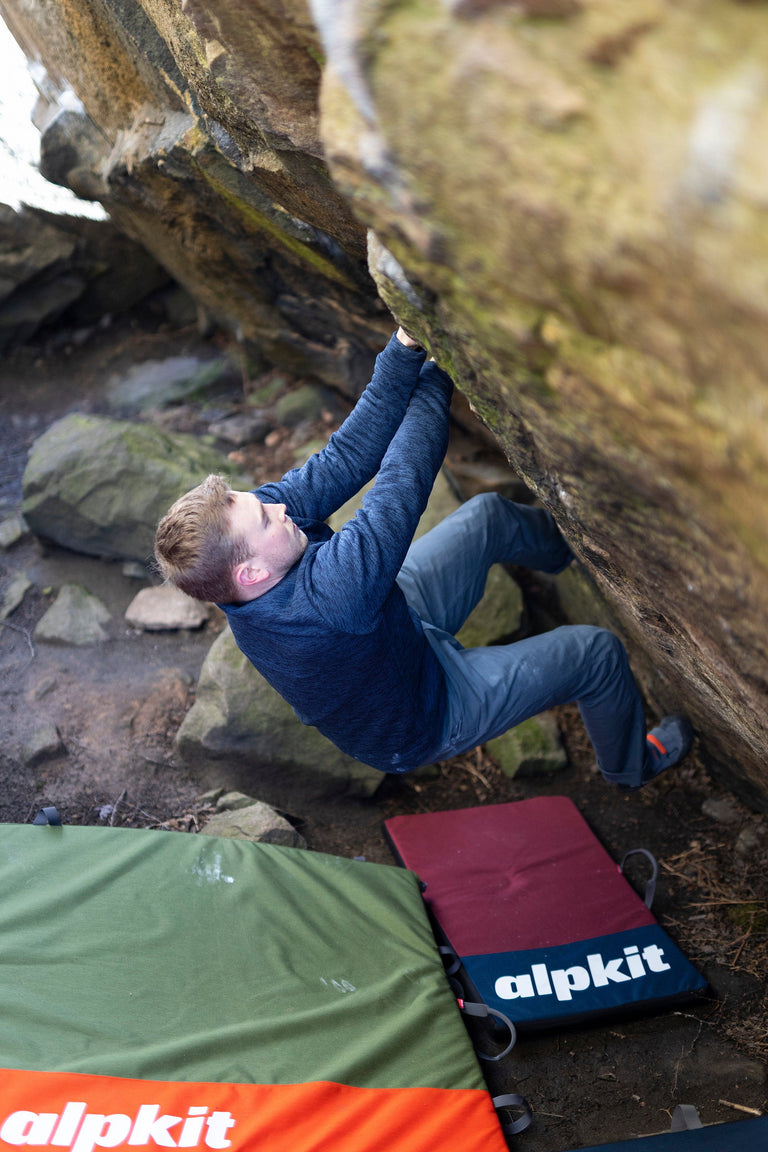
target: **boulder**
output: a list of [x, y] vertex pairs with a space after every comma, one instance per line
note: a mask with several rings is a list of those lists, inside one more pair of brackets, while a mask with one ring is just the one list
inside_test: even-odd
[[176, 748], [184, 764], [209, 780], [214, 776], [229, 788], [252, 787], [270, 802], [285, 805], [285, 798], [300, 791], [314, 797], [343, 793], [370, 797], [384, 778], [381, 773], [343, 754], [314, 728], [302, 725], [287, 702], [265, 681], [238, 648], [228, 627], [213, 643], [201, 670], [195, 703], [185, 717], [176, 737]]
[[224, 808], [210, 816], [200, 830], [201, 834], [238, 839], [245, 839], [262, 843], [275, 844], [293, 848], [306, 848], [306, 841], [287, 820], [265, 803], [246, 797], [247, 803], [234, 808]]
[[134, 597], [125, 613], [125, 620], [131, 626], [144, 631], [192, 630], [201, 628], [209, 618], [210, 608], [207, 604], [188, 596], [172, 585], [143, 588]]
[[0, 204], [0, 348], [27, 341], [42, 327], [67, 318], [73, 325], [94, 323], [103, 316], [124, 312], [169, 281], [169, 277], [144, 248], [128, 238], [109, 221], [62, 216], [25, 206], [18, 211]]
[[274, 417], [276, 425], [293, 428], [306, 421], [316, 421], [320, 419], [323, 413], [333, 402], [326, 389], [310, 384], [305, 384], [281, 397], [274, 405]]
[[66, 750], [57, 727], [51, 723], [45, 723], [33, 731], [26, 740], [21, 751], [21, 757], [24, 764], [29, 767], [33, 767], [65, 753]]
[[195, 297], [210, 317], [221, 322], [272, 363], [282, 362], [292, 372], [309, 374], [354, 393], [363, 384], [390, 322], [366, 273], [364, 230], [336, 189], [324, 163], [318, 133], [317, 96], [323, 51], [305, 5], [292, 1], [278, 14], [268, 2], [213, 8], [202, 2], [169, 5], [152, 0], [140, 5], [56, 3], [31, 7], [13, 0], [5, 10], [6, 19], [36, 63], [35, 78], [42, 96], [34, 115], [42, 133], [41, 164], [46, 175], [82, 197], [101, 201], [118, 227], [147, 248], [172, 277]]
[[[381, 0], [299, 3], [141, 0], [3, 0], [4, 18], [38, 64], [45, 160], [55, 178], [100, 202], [206, 308], [271, 363], [356, 393], [391, 327], [381, 300], [446, 366], [531, 492], [554, 513], [627, 645], [651, 712], [688, 711], [709, 768], [749, 804], [768, 809], [768, 684], [765, 677], [768, 606], [768, 487], [765, 384], [768, 362], [765, 19], [757, 4], [610, 4], [605, 0], [526, 0], [508, 7], [484, 0], [391, 4]], [[71, 88], [84, 109], [57, 120], [57, 111], [74, 105]]]
[[213, 422], [209, 425], [209, 433], [213, 436], [239, 448], [247, 444], [262, 443], [271, 429], [271, 424], [267, 417], [260, 411], [255, 412], [234, 414]]
[[22, 602], [27, 591], [33, 586], [26, 573], [20, 572], [11, 577], [0, 593], [0, 621], [4, 620], [16, 610]]
[[567, 766], [567, 755], [561, 741], [558, 723], [554, 715], [548, 712], [531, 718], [486, 744], [486, 750], [498, 763], [504, 775], [511, 777], [516, 776], [548, 775]]
[[97, 644], [109, 639], [109, 635], [104, 627], [110, 619], [110, 612], [99, 599], [80, 585], [70, 583], [62, 586], [54, 602], [39, 621], [34, 630], [34, 640], [63, 645], [81, 646]]
[[28, 533], [29, 529], [22, 516], [15, 514], [0, 521], [0, 549], [6, 550], [19, 541]]
[[158, 360], [151, 359], [135, 364], [122, 374], [115, 373], [108, 377], [105, 388], [107, 401], [111, 409], [124, 414], [138, 413], [153, 407], [159, 407], [177, 402], [186, 398], [200, 395], [217, 383], [239, 377], [235, 367], [225, 356], [215, 356], [205, 359], [191, 355], [180, 355]]
[[[152, 426], [89, 415], [72, 414], [58, 421], [34, 442], [23, 477], [23, 512], [32, 531], [70, 549], [92, 555], [146, 562], [152, 555], [156, 524], [176, 498], [211, 472], [233, 473], [229, 461], [191, 436], [165, 433]], [[232, 480], [243, 487], [251, 487], [249, 479], [240, 477]]]

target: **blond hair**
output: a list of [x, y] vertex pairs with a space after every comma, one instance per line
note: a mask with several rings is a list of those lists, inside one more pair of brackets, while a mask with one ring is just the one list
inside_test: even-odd
[[222, 603], [238, 600], [238, 589], [234, 579], [234, 568], [249, 557], [249, 548], [244, 538], [231, 536], [229, 513], [235, 496], [223, 476], [212, 474], [177, 500], [158, 524], [155, 539], [155, 559], [163, 577], [188, 595], [200, 600]]

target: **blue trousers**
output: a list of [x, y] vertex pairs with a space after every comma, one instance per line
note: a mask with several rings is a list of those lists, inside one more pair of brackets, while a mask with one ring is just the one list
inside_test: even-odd
[[397, 580], [411, 608], [418, 614], [427, 639], [444, 669], [448, 692], [448, 710], [442, 746], [434, 760], [447, 759], [484, 743], [527, 719], [558, 705], [576, 701], [596, 755], [599, 769], [607, 780], [632, 785], [640, 784], [647, 749], [644, 711], [623, 644], [611, 631], [591, 626], [566, 626], [506, 645], [464, 649], [454, 636], [483, 595], [489, 568], [496, 562], [506, 562], [551, 574], [561, 571], [574, 558], [550, 514], [544, 509], [512, 503], [496, 493], [474, 497], [411, 546]]

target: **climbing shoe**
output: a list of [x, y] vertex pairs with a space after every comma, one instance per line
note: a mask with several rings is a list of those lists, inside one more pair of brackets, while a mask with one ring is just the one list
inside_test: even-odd
[[664, 718], [646, 735], [646, 756], [640, 783], [636, 785], [619, 785], [620, 791], [635, 791], [657, 777], [667, 769], [681, 762], [691, 749], [693, 738], [693, 729], [686, 716], [675, 714]]

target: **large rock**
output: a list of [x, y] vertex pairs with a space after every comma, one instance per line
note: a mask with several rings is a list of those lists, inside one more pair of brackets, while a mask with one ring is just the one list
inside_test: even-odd
[[[387, 324], [362, 266], [364, 224], [375, 232], [370, 265], [384, 300], [438, 354], [540, 500], [553, 510], [632, 650], [651, 709], [690, 711], [708, 764], [749, 802], [768, 808], [768, 579], [768, 483], [765, 380], [768, 376], [768, 229], [766, 215], [768, 25], [761, 5], [541, 0], [502, 6], [486, 0], [321, 3], [302, 3], [140, 0], [2, 0], [1, 8], [20, 42], [49, 70], [39, 121], [51, 132], [50, 170], [71, 187], [103, 200], [116, 220], [202, 302], [271, 358], [350, 388], [363, 377]], [[84, 104], [78, 127], [48, 115], [69, 83]]]
[[169, 282], [169, 276], [144, 248], [131, 240], [110, 222], [76, 217], [58, 216], [36, 208], [24, 207], [18, 211], [0, 203], [0, 349], [30, 339], [39, 329], [65, 318], [72, 324], [91, 324], [106, 315], [125, 312], [146, 296]]
[[303, 0], [291, 0], [277, 12], [267, 0], [244, 4], [144, 0], [140, 3], [63, 0], [28, 4], [27, 0], [4, 0], [0, 8], [9, 26], [36, 64], [34, 76], [42, 95], [34, 116], [42, 132], [41, 168], [48, 178], [106, 206], [113, 221], [139, 242], [218, 319], [274, 360], [355, 392], [363, 383], [390, 322], [365, 269], [365, 233], [327, 173], [318, 132], [317, 96], [322, 60], [320, 41]]
[[[164, 433], [152, 426], [88, 415], [72, 414], [58, 421], [34, 442], [23, 478], [23, 512], [32, 531], [72, 550], [104, 557], [146, 561], [152, 554], [155, 528], [159, 519], [178, 496], [213, 472], [232, 472], [227, 460], [191, 436]], [[250, 487], [248, 479], [240, 477], [239, 486]]]
[[295, 804], [296, 793], [315, 797], [346, 792], [369, 797], [384, 779], [381, 773], [343, 754], [314, 728], [302, 725], [289, 705], [265, 681], [238, 648], [228, 627], [213, 643], [201, 670], [195, 702], [183, 721], [176, 738], [176, 747], [184, 763], [207, 780], [254, 790], [269, 803], [285, 805], [289, 797]]
[[299, 832], [283, 817], [267, 804], [245, 796], [246, 802], [236, 808], [224, 809], [215, 813], [207, 819], [201, 830], [202, 834], [274, 844], [295, 848], [306, 848], [306, 842]]
[[73, 583], [69, 583], [62, 586], [54, 602], [39, 620], [34, 630], [34, 640], [69, 646], [82, 646], [102, 643], [110, 637], [105, 627], [110, 619], [109, 611], [100, 599], [81, 586]]
[[554, 512], [626, 639], [652, 712], [687, 711], [703, 738], [700, 747], [709, 767], [752, 804], [768, 807], [768, 642], [768, 485], [765, 384], [768, 361], [768, 235], [764, 193], [768, 127], [764, 62], [768, 24], [751, 5], [608, 5], [599, 0], [545, 6], [523, 3], [513, 11], [490, 4], [361, 4], [315, 5], [326, 51], [321, 123], [327, 158], [340, 187], [373, 231], [370, 266], [384, 300], [451, 371], [537, 496]]

